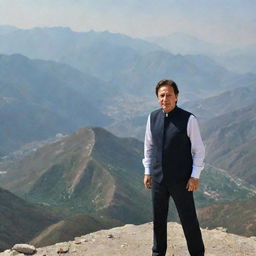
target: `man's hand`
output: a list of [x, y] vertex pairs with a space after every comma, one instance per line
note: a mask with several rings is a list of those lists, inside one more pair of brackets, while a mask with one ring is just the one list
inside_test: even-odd
[[199, 185], [199, 179], [192, 177], [188, 180], [186, 187], [187, 190], [190, 191], [196, 191], [198, 189]]
[[145, 188], [150, 189], [151, 189], [152, 185], [152, 176], [150, 175], [145, 174], [144, 177], [144, 184]]

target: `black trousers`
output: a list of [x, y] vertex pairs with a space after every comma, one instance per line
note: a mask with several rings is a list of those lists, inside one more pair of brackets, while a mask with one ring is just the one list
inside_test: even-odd
[[169, 200], [170, 196], [172, 196], [179, 215], [182, 226], [187, 243], [188, 249], [191, 256], [203, 256], [205, 251], [201, 233], [197, 217], [194, 203], [193, 192], [187, 191], [185, 182], [181, 184], [168, 185], [163, 182], [160, 184], [153, 181], [152, 188], [153, 216], [153, 223], [154, 241], [152, 251], [152, 256], [163, 256], [166, 254], [167, 246], [167, 221], [169, 204]]

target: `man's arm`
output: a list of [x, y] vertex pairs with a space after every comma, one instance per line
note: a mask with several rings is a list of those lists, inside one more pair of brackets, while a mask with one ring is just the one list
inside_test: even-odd
[[150, 189], [151, 189], [152, 182], [152, 178], [151, 173], [152, 168], [153, 150], [153, 143], [151, 131], [150, 126], [150, 114], [148, 117], [146, 128], [144, 144], [144, 158], [142, 161], [143, 164], [145, 169], [144, 176], [144, 184], [145, 188]]
[[203, 144], [198, 123], [196, 118], [192, 115], [191, 115], [188, 122], [187, 131], [188, 137], [190, 138], [191, 144], [191, 152], [193, 160], [193, 164], [191, 177], [188, 182], [186, 188], [190, 191], [194, 191], [198, 189], [199, 185], [199, 180], [200, 174], [204, 167], [205, 149], [204, 144]]

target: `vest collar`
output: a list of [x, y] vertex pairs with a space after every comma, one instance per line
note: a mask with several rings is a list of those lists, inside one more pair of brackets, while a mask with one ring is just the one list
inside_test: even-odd
[[176, 112], [177, 112], [178, 106], [177, 108], [177, 104], [174, 109], [171, 111], [170, 112], [166, 112], [166, 113], [162, 111], [163, 115], [166, 117], [168, 117], [172, 115]]

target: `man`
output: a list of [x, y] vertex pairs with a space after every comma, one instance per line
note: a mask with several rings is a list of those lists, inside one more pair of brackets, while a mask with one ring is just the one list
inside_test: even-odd
[[199, 225], [196, 214], [193, 196], [193, 191], [197, 190], [199, 186], [199, 177], [204, 165], [205, 149], [201, 137], [198, 124], [194, 115], [182, 109], [177, 107], [177, 103], [179, 92], [178, 88], [175, 82], [171, 80], [161, 80], [156, 87], [156, 94], [161, 108], [151, 113], [148, 118], [145, 135], [144, 154], [143, 164], [145, 168], [144, 184], [147, 189], [152, 189], [153, 217], [153, 225], [154, 239], [152, 251], [152, 256], [165, 256], [167, 247], [167, 221], [169, 201], [170, 196], [172, 196], [180, 218], [189, 251], [191, 256], [204, 256], [204, 246]]

